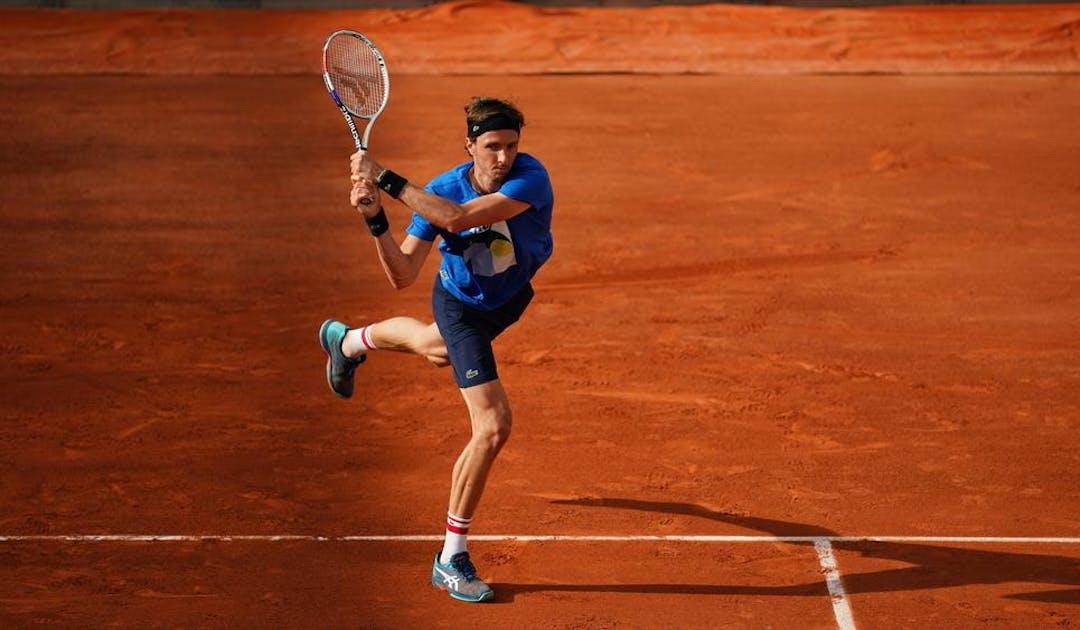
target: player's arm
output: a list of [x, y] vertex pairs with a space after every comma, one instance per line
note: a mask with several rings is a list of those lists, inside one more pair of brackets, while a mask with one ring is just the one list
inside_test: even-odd
[[[434, 225], [449, 232], [459, 232], [473, 227], [495, 223], [506, 220], [528, 209], [530, 204], [507, 196], [498, 192], [488, 194], [461, 204], [431, 193], [422, 188], [401, 180], [401, 186], [388, 191], [400, 201]], [[353, 181], [368, 180], [374, 181], [387, 172], [364, 151], [359, 151], [351, 156], [352, 176]]]
[[459, 204], [407, 183], [397, 199], [433, 224], [454, 233], [481, 225], [488, 225], [506, 220], [528, 209], [530, 204], [506, 196], [498, 192], [484, 195], [463, 204]]
[[[375, 238], [378, 257], [390, 284], [397, 289], [403, 289], [414, 283], [433, 245], [433, 241], [427, 241], [410, 234], [405, 239], [399, 246], [390, 229], [379, 227], [385, 224], [385, 216], [381, 207], [379, 190], [369, 180], [361, 180], [354, 183], [350, 198], [351, 203], [359, 210], [373, 233], [380, 232]], [[361, 203], [361, 200], [371, 201], [367, 204]]]
[[414, 284], [434, 242], [424, 240], [409, 234], [399, 246], [389, 230], [376, 239], [376, 244], [380, 261], [391, 285], [397, 289], [402, 289]]

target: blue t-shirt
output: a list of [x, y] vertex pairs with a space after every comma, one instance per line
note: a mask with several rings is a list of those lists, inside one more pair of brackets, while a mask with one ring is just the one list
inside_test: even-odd
[[[481, 310], [493, 310], [501, 306], [528, 284], [541, 265], [550, 257], [553, 249], [551, 225], [554, 196], [549, 176], [543, 165], [531, 155], [519, 153], [499, 192], [507, 197], [530, 204], [528, 209], [505, 221], [452, 233], [435, 226], [415, 212], [406, 232], [423, 240], [434, 241], [436, 236], [443, 236], [439, 248], [442, 258], [439, 274], [442, 284], [448, 292], [466, 304]], [[424, 188], [428, 192], [462, 204], [480, 196], [471, 186], [467, 174], [473, 163], [466, 162], [436, 177]]]

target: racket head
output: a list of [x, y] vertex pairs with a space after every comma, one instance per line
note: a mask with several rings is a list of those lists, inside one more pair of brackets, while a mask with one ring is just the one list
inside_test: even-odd
[[385, 60], [376, 45], [362, 34], [351, 30], [339, 30], [329, 35], [323, 47], [323, 75], [326, 86], [335, 103], [353, 116], [371, 121], [378, 117], [385, 108], [389, 98], [390, 86], [389, 74]]

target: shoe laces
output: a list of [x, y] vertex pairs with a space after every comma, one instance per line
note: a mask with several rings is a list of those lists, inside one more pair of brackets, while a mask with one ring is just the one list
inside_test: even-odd
[[468, 552], [460, 552], [451, 557], [450, 561], [450, 565], [465, 578], [466, 582], [472, 582], [477, 576], [475, 567], [472, 563]]

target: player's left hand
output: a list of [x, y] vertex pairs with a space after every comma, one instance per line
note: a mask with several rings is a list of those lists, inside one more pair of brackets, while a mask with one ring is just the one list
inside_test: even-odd
[[351, 180], [355, 183], [365, 179], [374, 182], [383, 171], [383, 167], [379, 164], [365, 151], [362, 150], [355, 153], [350, 157], [351, 171]]
[[381, 206], [380, 190], [371, 179], [361, 179], [354, 182], [350, 195], [350, 203], [359, 210], [362, 215], [366, 218], [371, 218], [377, 215]]

